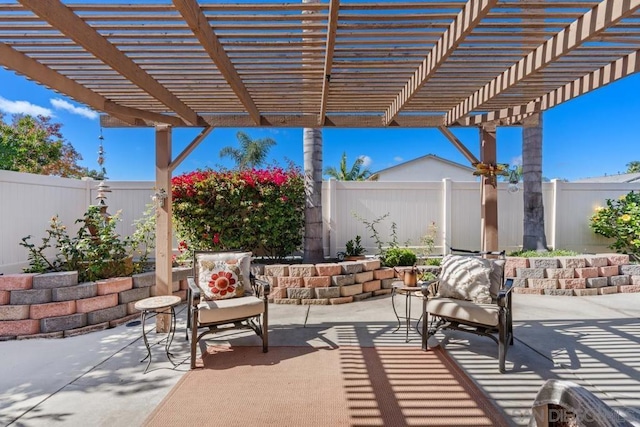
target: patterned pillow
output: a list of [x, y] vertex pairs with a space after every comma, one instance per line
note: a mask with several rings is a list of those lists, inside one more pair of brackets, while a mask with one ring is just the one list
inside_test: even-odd
[[441, 268], [439, 290], [440, 296], [444, 297], [467, 300], [477, 303], [492, 303], [492, 298], [490, 292], [492, 266], [491, 261], [477, 257], [472, 256], [448, 255], [442, 260]]
[[227, 253], [205, 253], [196, 255], [198, 276], [198, 285], [203, 292], [205, 299], [223, 299], [243, 296], [247, 293], [251, 293], [250, 274], [250, 270], [251, 252], [231, 252]]

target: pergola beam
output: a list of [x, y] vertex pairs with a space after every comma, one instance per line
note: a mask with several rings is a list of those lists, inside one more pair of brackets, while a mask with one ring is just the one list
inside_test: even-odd
[[[313, 128], [318, 126], [319, 115], [286, 114], [270, 114], [262, 115], [260, 124], [256, 124], [251, 117], [246, 114], [202, 114], [202, 119], [211, 127], [272, 127]], [[380, 128], [382, 115], [354, 115], [344, 114], [342, 115], [327, 115], [323, 127], [332, 128]], [[443, 116], [439, 115], [418, 116], [412, 115], [402, 116], [396, 118], [389, 127], [408, 128], [422, 128], [435, 127], [443, 125]], [[102, 116], [102, 127], [130, 127], [128, 125], [108, 116]], [[142, 127], [150, 125], [144, 124], [138, 124]]]
[[195, 137], [181, 153], [180, 152], [173, 161], [171, 161], [168, 167], [171, 174], [177, 167], [213, 130], [213, 127], [206, 127]]
[[329, 7], [329, 12], [326, 44], [324, 64], [323, 81], [319, 115], [318, 120], [318, 125], [322, 126], [325, 122], [325, 117], [327, 109], [327, 103], [330, 84], [331, 74], [333, 63], [336, 36], [338, 23], [339, 5], [340, 0], [331, 0]]
[[186, 125], [179, 117], [169, 116], [127, 107], [117, 104], [109, 100], [87, 88], [3, 43], [0, 43], [0, 64], [21, 74], [33, 80], [41, 83], [58, 92], [63, 93], [78, 101], [96, 110], [105, 112], [133, 126], [152, 126], [154, 125], [135, 119], [143, 119], [153, 122], [171, 124], [178, 126]]
[[203, 47], [240, 101], [244, 106], [250, 116], [256, 124], [260, 124], [260, 113], [246, 87], [228, 56], [214, 31], [196, 0], [173, 0], [173, 3]]
[[585, 42], [593, 38], [622, 19], [631, 16], [640, 6], [640, 0], [604, 0], [568, 26], [549, 39], [504, 72], [460, 103], [446, 114], [445, 124], [450, 124], [457, 121], [488, 101], [544, 68], [559, 58], [571, 52]]
[[426, 57], [415, 71], [413, 75], [385, 112], [384, 123], [386, 127], [396, 117], [401, 110], [434, 74], [482, 19], [490, 12], [491, 8], [497, 4], [498, 0], [469, 0], [458, 14], [447, 30], [443, 34]]
[[443, 126], [439, 126], [438, 128], [443, 135], [466, 157], [472, 165], [479, 163], [479, 161], [461, 141], [447, 128]]
[[460, 120], [464, 126], [472, 126], [484, 123], [516, 117], [522, 118], [551, 108], [609, 84], [640, 71], [640, 49], [630, 54], [621, 58], [544, 95], [525, 105], [501, 109], [496, 111], [470, 117]]
[[198, 114], [190, 108], [123, 53], [72, 11], [58, 0], [17, 0], [24, 6], [99, 59], [133, 83], [161, 102], [189, 123], [193, 125], [199, 125]]

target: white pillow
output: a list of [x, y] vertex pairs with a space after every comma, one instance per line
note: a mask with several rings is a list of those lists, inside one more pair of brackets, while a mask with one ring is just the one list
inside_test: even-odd
[[222, 264], [237, 265], [239, 268], [239, 280], [242, 282], [245, 294], [251, 294], [252, 290], [251, 286], [250, 277], [251, 258], [252, 252], [219, 252], [217, 253], [196, 253], [197, 271], [198, 276], [197, 278], [199, 286], [206, 286], [210, 279], [210, 275], [215, 268], [223, 268]]
[[439, 291], [440, 296], [444, 297], [467, 300], [477, 303], [491, 303], [492, 299], [490, 291], [492, 266], [490, 261], [485, 259], [473, 256], [446, 255], [441, 264]]

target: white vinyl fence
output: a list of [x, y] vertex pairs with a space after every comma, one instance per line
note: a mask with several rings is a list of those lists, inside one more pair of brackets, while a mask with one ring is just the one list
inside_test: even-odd
[[[435, 223], [436, 230], [434, 254], [446, 253], [448, 247], [480, 249], [480, 184], [476, 182], [456, 182], [446, 179], [440, 182], [344, 182], [332, 180], [323, 183], [323, 210], [325, 255], [332, 257], [344, 249], [345, 242], [360, 235], [368, 254], [376, 254], [377, 248], [371, 232], [356, 216], [370, 222], [388, 214], [387, 218], [376, 225], [379, 237], [385, 245], [391, 240], [391, 224], [396, 223], [396, 239], [398, 243], [419, 249], [422, 245], [421, 238], [428, 233], [430, 223]], [[97, 182], [0, 171], [0, 273], [16, 273], [28, 265], [26, 249], [19, 245], [22, 237], [33, 235], [32, 243], [40, 244], [52, 216], [57, 214], [73, 236], [77, 230], [76, 220], [82, 217], [88, 206], [95, 203]], [[596, 207], [604, 205], [607, 198], [616, 198], [632, 190], [640, 191], [640, 183], [624, 184], [569, 183], [555, 181], [543, 184], [546, 234], [549, 246], [589, 253], [607, 251], [608, 241], [594, 234], [589, 228], [589, 219]], [[107, 181], [112, 191], [107, 196], [108, 212], [113, 213], [121, 210], [121, 220], [117, 231], [124, 236], [134, 232], [133, 222], [141, 216], [153, 193], [154, 182], [127, 182]], [[522, 240], [523, 209], [522, 192], [510, 195], [506, 190], [506, 183], [499, 183], [499, 247], [510, 251], [520, 248]]]

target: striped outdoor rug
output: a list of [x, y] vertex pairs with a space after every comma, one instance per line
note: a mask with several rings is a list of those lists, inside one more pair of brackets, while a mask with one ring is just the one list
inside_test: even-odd
[[144, 423], [149, 426], [209, 425], [214, 426], [461, 426], [493, 426], [508, 425], [491, 403], [454, 362], [439, 347], [427, 353], [415, 348], [397, 347], [347, 347], [331, 348], [293, 347], [271, 347], [265, 355], [259, 347], [210, 347], [204, 359], [204, 368], [188, 372], [177, 384]]

